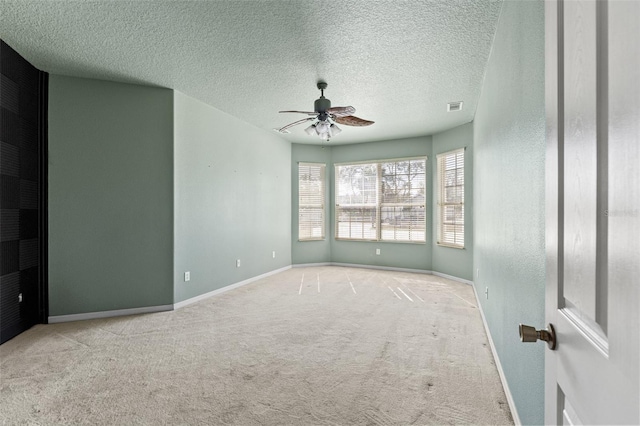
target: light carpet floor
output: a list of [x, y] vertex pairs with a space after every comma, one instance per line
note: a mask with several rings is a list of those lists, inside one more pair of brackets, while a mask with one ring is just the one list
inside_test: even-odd
[[172, 312], [37, 326], [0, 346], [0, 421], [4, 424], [202, 425], [213, 424], [260, 425], [375, 425], [440, 424], [513, 424], [471, 286], [429, 275], [339, 267], [295, 268]]

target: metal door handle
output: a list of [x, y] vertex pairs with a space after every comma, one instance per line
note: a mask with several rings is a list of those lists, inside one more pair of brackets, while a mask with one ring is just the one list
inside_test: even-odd
[[555, 350], [556, 346], [556, 334], [554, 328], [552, 324], [548, 324], [547, 329], [541, 330], [537, 330], [533, 327], [523, 324], [519, 324], [519, 333], [521, 342], [535, 342], [538, 340], [546, 341], [548, 346], [551, 350]]

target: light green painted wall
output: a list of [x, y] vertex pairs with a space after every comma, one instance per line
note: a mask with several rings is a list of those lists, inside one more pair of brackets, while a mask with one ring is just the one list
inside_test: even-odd
[[445, 152], [465, 147], [465, 212], [465, 249], [460, 249], [441, 246], [436, 244], [437, 217], [436, 210], [433, 211], [432, 229], [434, 230], [432, 241], [432, 269], [437, 272], [472, 281], [473, 277], [473, 156], [473, 124], [469, 123], [447, 131], [433, 135], [433, 144], [432, 155], [430, 159], [431, 168], [434, 172], [432, 179], [433, 189], [433, 199], [432, 206], [437, 210], [437, 198], [438, 194], [437, 181], [437, 167], [436, 156]]
[[51, 316], [169, 304], [173, 302], [173, 149], [173, 94], [171, 90], [77, 78], [65, 77], [51, 74], [49, 85], [49, 307]]
[[[329, 179], [331, 164], [331, 147], [326, 147], [314, 145], [291, 144], [291, 151], [292, 207], [291, 224], [292, 246], [292, 264], [323, 263], [331, 261], [330, 242], [332, 238], [330, 223], [331, 214], [330, 193], [334, 190]], [[299, 223], [298, 211], [299, 203], [298, 180], [298, 162], [309, 162], [322, 163], [326, 164], [326, 186], [325, 203], [326, 209], [325, 228], [326, 238], [322, 241], [298, 241], [298, 227]]]
[[474, 279], [479, 294], [484, 295], [485, 286], [489, 288], [489, 299], [481, 298], [483, 309], [521, 421], [525, 424], [543, 424], [544, 398], [544, 345], [519, 343], [518, 324], [522, 323], [544, 327], [545, 253], [544, 192], [545, 113], [544, 106], [544, 17], [542, 1], [505, 1], [503, 7], [474, 122], [474, 242], [474, 267], [479, 269], [479, 276]]
[[[291, 144], [276, 136], [252, 126], [186, 95], [175, 91], [175, 271], [173, 278], [175, 285], [175, 301], [178, 302], [291, 264]], [[184, 282], [184, 271], [191, 271], [191, 281]], [[236, 268], [236, 259], [241, 259], [241, 268]], [[276, 259], [272, 258], [272, 251], [276, 251]]]
[[[332, 262], [428, 270], [432, 269], [431, 257], [432, 247], [429, 242], [432, 238], [431, 227], [427, 226], [427, 244], [418, 244], [379, 242], [338, 241], [333, 238], [335, 220], [333, 207], [331, 213], [331, 231], [330, 235], [331, 257]], [[431, 160], [432, 142], [430, 135], [425, 137], [346, 145], [336, 145], [331, 148], [332, 164], [329, 170], [331, 185], [335, 182], [333, 164], [352, 161], [377, 160], [427, 155]], [[432, 222], [432, 209], [427, 205], [427, 224]], [[427, 185], [427, 200], [432, 200], [432, 187]], [[330, 194], [330, 205], [335, 206], [334, 190]], [[432, 168], [428, 168], [428, 179], [432, 179], [433, 173]], [[381, 248], [381, 255], [375, 255], [376, 248]]]

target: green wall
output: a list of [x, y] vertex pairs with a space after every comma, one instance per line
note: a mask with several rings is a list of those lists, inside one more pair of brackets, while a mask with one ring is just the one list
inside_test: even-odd
[[49, 107], [49, 307], [51, 316], [173, 304], [173, 136], [173, 94], [171, 90], [77, 78], [65, 77], [51, 74], [50, 78]]
[[[330, 193], [334, 191], [332, 185], [329, 180], [331, 165], [331, 147], [327, 147], [314, 145], [291, 144], [291, 151], [292, 212], [291, 217], [292, 264], [326, 263], [331, 261], [331, 257], [330, 242], [332, 238], [331, 229], [331, 214]], [[299, 203], [298, 180], [298, 162], [313, 162], [326, 164], [326, 187], [325, 204], [326, 208], [325, 227], [326, 240], [318, 241], [298, 241], [298, 227], [299, 223], [298, 211]]]
[[[175, 259], [173, 279], [175, 283], [175, 303], [180, 301], [287, 266], [291, 265], [291, 176], [288, 170], [291, 166], [291, 145], [277, 136], [252, 126], [186, 95], [175, 91]], [[184, 271], [190, 271], [192, 279], [188, 282], [184, 281]], [[236, 259], [241, 259], [241, 268], [236, 268]], [[274, 250], [277, 257], [271, 257]]]
[[503, 7], [474, 122], [474, 244], [474, 266], [480, 274], [474, 279], [478, 294], [484, 295], [485, 287], [489, 288], [489, 299], [481, 298], [482, 305], [494, 343], [521, 421], [525, 424], [542, 424], [544, 409], [544, 346], [519, 343], [518, 324], [522, 323], [544, 327], [545, 253], [544, 192], [545, 163], [544, 56], [544, 17], [542, 1], [506, 1]]
[[437, 196], [438, 192], [436, 174], [436, 156], [445, 152], [465, 147], [465, 189], [465, 205], [464, 209], [465, 223], [465, 249], [460, 249], [436, 245], [437, 216], [434, 209], [432, 227], [434, 233], [431, 240], [432, 246], [432, 267], [433, 271], [472, 281], [473, 277], [473, 124], [469, 123], [447, 131], [433, 135], [433, 147], [430, 159], [431, 168], [434, 172], [432, 177], [433, 191], [433, 207], [437, 210]]

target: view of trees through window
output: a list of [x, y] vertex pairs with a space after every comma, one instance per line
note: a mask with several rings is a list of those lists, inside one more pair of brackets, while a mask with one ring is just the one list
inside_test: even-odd
[[336, 165], [336, 239], [342, 239], [418, 242], [426, 242], [426, 157], [419, 158], [386, 160], [377, 162]]

